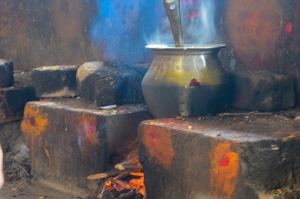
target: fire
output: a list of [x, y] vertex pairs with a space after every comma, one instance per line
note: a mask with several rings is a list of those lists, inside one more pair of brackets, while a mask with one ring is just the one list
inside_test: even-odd
[[121, 180], [123, 174], [121, 174], [113, 178], [110, 178], [106, 181], [104, 191], [108, 191], [112, 190], [123, 191], [124, 189], [133, 190], [142, 195], [143, 195], [145, 199], [145, 190], [144, 177], [144, 173], [141, 171], [137, 171], [133, 172], [129, 172], [129, 176], [134, 178], [127, 182], [125, 180]]
[[146, 194], [144, 181], [144, 177], [143, 168], [138, 159], [138, 148], [134, 149], [127, 156], [125, 160], [115, 166], [115, 170], [104, 173], [97, 174], [91, 175], [86, 178], [89, 180], [102, 179], [106, 178], [107, 179], [102, 189], [102, 192], [97, 196], [101, 199], [105, 191], [111, 191], [115, 190], [119, 192], [124, 191], [128, 194], [134, 194], [132, 195], [140, 194], [146, 199]]
[[130, 175], [140, 177], [139, 179], [133, 179], [127, 184], [127, 188], [130, 189], [136, 189], [138, 193], [143, 194], [141, 195], [145, 195], [145, 191], [144, 178], [144, 173], [140, 171], [141, 172], [130, 172]]

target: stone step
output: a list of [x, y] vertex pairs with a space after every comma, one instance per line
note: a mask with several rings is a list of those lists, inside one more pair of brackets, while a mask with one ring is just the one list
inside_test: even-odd
[[105, 171], [123, 157], [133, 147], [137, 147], [137, 127], [140, 122], [147, 119], [151, 119], [151, 115], [147, 110], [144, 105], [129, 105], [119, 106], [115, 109], [111, 110], [103, 110], [93, 103], [83, 99], [65, 99], [61, 98], [27, 103], [24, 112], [24, 119], [21, 126], [27, 145], [30, 150], [32, 173], [40, 182], [48, 186], [61, 190], [73, 193], [74, 195], [91, 193], [86, 177], [92, 174], [104, 172]]
[[299, 123], [300, 110], [299, 108], [294, 112], [287, 112], [256, 114], [222, 114], [218, 116], [209, 116], [184, 120], [168, 119], [145, 121], [140, 124], [139, 131], [139, 158], [144, 167], [147, 199], [163, 199], [167, 198], [178, 199], [196, 199], [200, 198], [211, 199], [279, 199], [300, 198], [299, 188], [300, 184], [300, 121]]

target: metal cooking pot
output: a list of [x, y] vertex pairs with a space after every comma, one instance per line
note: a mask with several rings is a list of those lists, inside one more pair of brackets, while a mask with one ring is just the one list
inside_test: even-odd
[[200, 47], [170, 47], [158, 45], [146, 46], [153, 50], [155, 55], [154, 59], [142, 82], [142, 88], [145, 99], [150, 111], [155, 118], [170, 118], [178, 116], [193, 117], [209, 114], [216, 114], [224, 109], [229, 98], [230, 84], [230, 80], [223, 68], [218, 58], [218, 51], [226, 45], [204, 45]]

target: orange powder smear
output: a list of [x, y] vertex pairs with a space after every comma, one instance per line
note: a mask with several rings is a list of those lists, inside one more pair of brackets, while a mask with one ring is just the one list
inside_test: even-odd
[[232, 144], [228, 143], [222, 143], [212, 147], [213, 148], [209, 155], [211, 163], [210, 178], [210, 186], [215, 194], [216, 198], [220, 198], [225, 192], [228, 199], [230, 199], [232, 195], [236, 188], [238, 181], [238, 176], [240, 168], [239, 159], [239, 155], [235, 152], [231, 150]]
[[150, 127], [146, 129], [143, 137], [143, 142], [149, 153], [151, 157], [156, 159], [166, 170], [170, 170], [172, 165], [172, 161], [174, 156], [174, 150], [172, 141], [171, 134], [170, 132], [165, 130], [161, 130], [151, 127]]
[[77, 129], [79, 132], [79, 133], [83, 140], [88, 140], [89, 143], [93, 145], [99, 145], [100, 143], [100, 141], [98, 137], [98, 133], [96, 129], [96, 116], [92, 115], [88, 115], [84, 114], [84, 115], [78, 117], [77, 120]]
[[26, 138], [27, 145], [28, 143], [29, 137], [31, 137], [32, 145], [34, 144], [34, 139], [46, 130], [47, 127], [49, 122], [48, 121], [48, 115], [41, 112], [42, 111], [36, 110], [32, 107], [28, 106], [26, 106], [24, 112], [24, 118], [21, 124], [21, 128]]
[[50, 154], [48, 149], [46, 148], [44, 148], [45, 153], [48, 159], [48, 164], [51, 164], [50, 158]]

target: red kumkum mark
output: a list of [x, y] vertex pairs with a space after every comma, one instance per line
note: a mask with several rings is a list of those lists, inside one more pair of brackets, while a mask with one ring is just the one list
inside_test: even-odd
[[162, 123], [166, 124], [170, 124], [173, 123], [173, 120], [169, 119], [167, 120], [166, 120]]
[[293, 29], [293, 25], [292, 22], [290, 22], [286, 24], [285, 28], [285, 32], [288, 34], [290, 34], [291, 33]]
[[46, 99], [41, 99], [38, 101], [43, 102], [48, 102], [50, 100]]
[[159, 140], [154, 138], [153, 141], [153, 145], [156, 147], [160, 146], [159, 145]]
[[182, 6], [195, 6], [199, 4], [198, 2], [197, 2], [183, 1], [182, 4]]
[[230, 161], [228, 157], [225, 157], [220, 160], [220, 165], [223, 167], [227, 167], [229, 165], [229, 161]]
[[196, 86], [200, 87], [201, 86], [200, 82], [199, 82], [194, 78], [190, 81], [189, 86]]
[[193, 12], [191, 13], [183, 15], [186, 17], [184, 18], [196, 18], [200, 17], [200, 12]]
[[92, 127], [89, 127], [87, 130], [87, 134], [90, 135], [92, 135], [94, 131]]
[[35, 118], [34, 117], [30, 117], [29, 121], [32, 126], [35, 126], [36, 124]]

